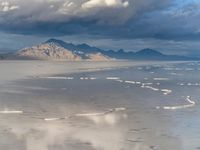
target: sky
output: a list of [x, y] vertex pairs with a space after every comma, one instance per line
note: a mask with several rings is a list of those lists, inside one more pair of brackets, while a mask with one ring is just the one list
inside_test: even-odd
[[146, 48], [150, 48], [155, 49], [167, 54], [178, 54], [195, 56], [200, 54], [200, 0], [0, 0], [0, 53], [14, 51], [43, 42], [50, 38], [55, 38], [74, 43], [87, 43], [107, 50], [110, 49], [117, 50], [122, 48], [128, 51], [137, 51]]

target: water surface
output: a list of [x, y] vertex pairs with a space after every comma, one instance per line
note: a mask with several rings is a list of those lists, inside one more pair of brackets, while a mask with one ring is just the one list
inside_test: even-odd
[[[200, 73], [200, 63], [198, 62], [137, 62], [117, 62], [105, 63], [81, 62], [77, 63], [67, 62], [58, 62], [54, 63], [44, 62], [30, 62], [22, 61], [20, 62], [1, 62], [0, 65], [1, 70], [6, 70], [1, 74], [0, 95], [0, 149], [13, 150], [13, 149], [26, 150], [62, 150], [66, 149], [79, 150], [112, 150], [169, 150], [173, 149], [178, 150], [199, 149], [199, 113]], [[192, 105], [188, 99], [196, 103]], [[190, 105], [190, 107], [183, 107]]]

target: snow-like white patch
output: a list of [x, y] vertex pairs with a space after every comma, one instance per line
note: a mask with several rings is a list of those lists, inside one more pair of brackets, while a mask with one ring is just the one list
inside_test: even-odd
[[168, 78], [154, 78], [154, 80], [159, 81], [166, 81], [170, 79]]
[[53, 77], [49, 76], [51, 77], [38, 77], [41, 79], [51, 79], [64, 80], [73, 80], [75, 78], [73, 77], [58, 76], [51, 76]]
[[170, 75], [178, 76], [182, 76], [184, 74], [173, 72], [169, 74], [172, 74]]
[[140, 87], [145, 88], [155, 91], [159, 91], [159, 89], [157, 88], [155, 88], [151, 86], [145, 86], [143, 85]]
[[75, 78], [73, 77], [66, 77], [67, 80], [73, 80]]
[[121, 83], [125, 81], [122, 80], [115, 80]]
[[200, 83], [187, 83], [188, 86], [200, 86]]
[[90, 77], [90, 80], [96, 80], [98, 78], [93, 77]]
[[143, 86], [148, 85], [153, 85], [153, 83], [149, 82], [145, 83], [142, 83], [142, 85], [145, 85]]
[[184, 83], [177, 83], [177, 85], [184, 86], [186, 84]]
[[126, 80], [125, 83], [136, 84], [136, 83], [137, 82], [133, 81]]
[[191, 100], [191, 96], [187, 96], [186, 99], [186, 101], [190, 104], [175, 106], [162, 106], [164, 107], [157, 106], [156, 109], [161, 109], [161, 108], [165, 110], [174, 110], [187, 108], [194, 107], [196, 104], [196, 102]]
[[80, 113], [74, 114], [70, 116], [61, 117], [51, 118], [43, 118], [44, 121], [53, 121], [62, 120], [75, 117], [86, 117], [99, 116], [103, 116], [113, 113], [117, 112], [124, 111], [127, 109], [123, 107], [118, 107], [120, 108], [115, 108], [109, 109], [106, 111], [101, 112], [87, 113]]
[[121, 78], [117, 77], [106, 77], [107, 80], [119, 80]]
[[40, 77], [38, 78], [45, 79], [61, 79], [59, 80], [67, 79], [67, 77]]
[[80, 77], [80, 80], [89, 80], [89, 77]]
[[188, 82], [190, 83], [176, 83], [181, 86], [187, 85], [185, 86], [200, 86], [200, 83], [192, 83]]
[[23, 114], [23, 111], [13, 110], [9, 110], [5, 109], [7, 110], [0, 111], [0, 114]]
[[124, 114], [122, 116], [119, 114], [114, 113], [117, 112], [124, 111], [127, 109], [125, 108], [121, 107], [123, 108], [117, 108], [109, 109], [108, 111], [96, 113], [87, 113], [79, 114], [75, 114], [76, 117], [85, 117], [90, 120], [94, 122], [96, 124], [104, 124], [115, 125], [116, 123], [121, 117], [126, 118], [127, 116], [128, 115]]
[[173, 92], [171, 91], [173, 90], [166, 89], [161, 89], [161, 91], [162, 91], [164, 95], [168, 95]]
[[44, 118], [45, 121], [55, 121], [65, 119], [67, 118]]
[[118, 108], [108, 109], [108, 111], [96, 113], [87, 113], [75, 114], [74, 116], [82, 117], [83, 116], [95, 116], [104, 115], [110, 113], [122, 111], [125, 111], [127, 109], [123, 107]]
[[141, 82], [137, 81], [136, 80], [136, 84], [141, 84]]

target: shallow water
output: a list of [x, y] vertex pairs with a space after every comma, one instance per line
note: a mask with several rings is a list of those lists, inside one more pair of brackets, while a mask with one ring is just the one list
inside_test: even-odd
[[104, 63], [82, 62], [78, 63], [66, 62], [58, 62], [54, 63], [44, 62], [22, 62], [6, 62], [0, 63], [1, 71], [6, 70], [1, 74], [0, 95], [0, 149], [13, 150], [13, 149], [26, 150], [62, 150], [66, 149], [75, 150], [83, 149], [88, 150], [123, 150], [178, 150], [199, 149], [200, 132], [199, 115], [200, 70], [200, 62], [181, 62], [174, 63], [170, 62], [120, 62]]

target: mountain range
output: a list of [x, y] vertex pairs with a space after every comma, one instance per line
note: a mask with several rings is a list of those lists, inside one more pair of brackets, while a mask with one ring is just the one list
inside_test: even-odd
[[45, 42], [35, 46], [26, 48], [23, 49], [14, 54], [0, 55], [0, 59], [34, 59], [55, 60], [60, 60], [79, 61], [83, 60], [96, 61], [105, 61], [117, 59], [141, 60], [200, 60], [200, 58], [196, 57], [197, 58], [184, 56], [174, 55], [167, 55], [163, 54], [158, 51], [149, 48], [141, 50], [137, 52], [127, 52], [122, 49], [117, 51], [111, 50], [105, 50], [85, 44], [79, 44], [77, 45], [70, 43], [65, 42], [61, 40], [54, 39], [50, 39]]

